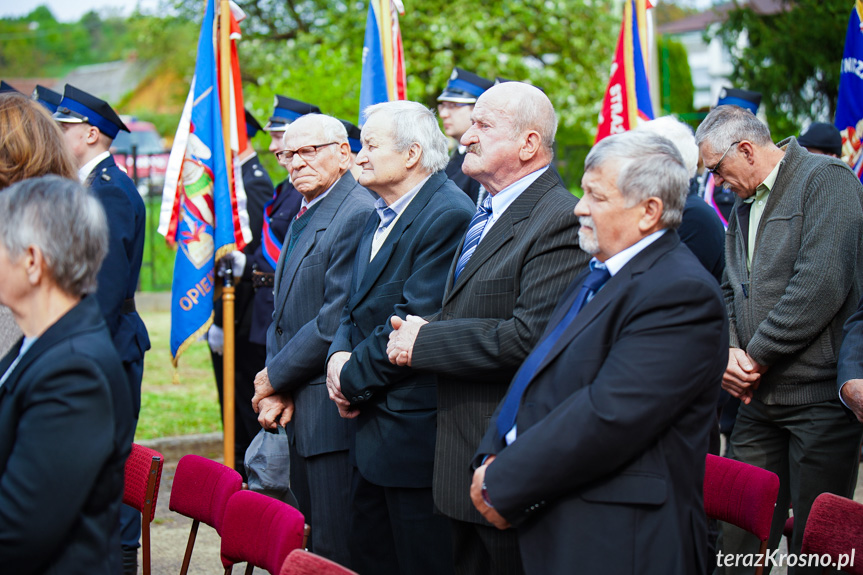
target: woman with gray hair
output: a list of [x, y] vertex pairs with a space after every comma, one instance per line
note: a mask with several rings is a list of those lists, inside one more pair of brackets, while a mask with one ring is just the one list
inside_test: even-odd
[[130, 451], [133, 431], [132, 404], [126, 377], [95, 299], [87, 295], [96, 290], [96, 277], [107, 250], [108, 232], [105, 213], [98, 201], [76, 182], [54, 175], [19, 182], [0, 193], [0, 292], [0, 303], [9, 307], [24, 336], [0, 362], [0, 565], [10, 573], [104, 574], [120, 572], [119, 509], [122, 495], [125, 461]]

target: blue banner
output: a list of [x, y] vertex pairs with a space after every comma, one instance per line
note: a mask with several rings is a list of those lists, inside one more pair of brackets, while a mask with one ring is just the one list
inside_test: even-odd
[[195, 73], [192, 85], [191, 125], [183, 159], [181, 178], [182, 188], [176, 238], [177, 248], [172, 287], [171, 352], [175, 366], [180, 354], [209, 328], [213, 316], [214, 274], [216, 256], [234, 250], [234, 222], [226, 163], [220, 109], [215, 42], [215, 19], [214, 0], [209, 0], [201, 28]]
[[359, 118], [358, 125], [362, 126], [364, 119], [362, 115], [364, 110], [369, 106], [389, 100], [388, 89], [383, 50], [377, 16], [374, 9], [374, 3], [370, 0], [368, 11], [362, 61], [362, 73]]
[[835, 124], [842, 134], [842, 158], [863, 180], [863, 146], [861, 146], [861, 131], [863, 131], [863, 31], [861, 31], [861, 14], [863, 14], [863, 2], [857, 0], [850, 16], [841, 66], [839, 92], [836, 111]]

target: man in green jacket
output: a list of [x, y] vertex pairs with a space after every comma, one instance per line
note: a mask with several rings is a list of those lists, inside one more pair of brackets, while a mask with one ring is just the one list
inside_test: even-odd
[[[796, 523], [789, 553], [800, 553], [804, 526], [814, 497], [825, 491], [851, 497], [863, 427], [848, 418], [836, 394], [837, 360], [845, 320], [855, 311], [863, 280], [863, 187], [853, 173], [837, 159], [810, 154], [792, 137], [775, 146], [768, 128], [750, 112], [735, 106], [719, 106], [708, 115], [695, 134], [706, 168], [713, 173], [717, 184], [730, 188], [738, 197], [729, 220], [725, 249], [726, 267], [722, 287], [730, 322], [730, 354], [722, 388], [742, 401], [728, 451], [731, 457], [776, 472], [781, 482], [769, 543], [770, 549], [777, 547], [791, 502]], [[724, 525], [720, 546], [724, 553], [756, 553], [759, 541], [739, 530]], [[809, 573], [804, 568], [789, 573]]]

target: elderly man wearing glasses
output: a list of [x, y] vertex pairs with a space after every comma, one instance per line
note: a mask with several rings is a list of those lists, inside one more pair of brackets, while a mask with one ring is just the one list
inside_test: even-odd
[[373, 210], [373, 195], [357, 183], [349, 170], [352, 160], [346, 129], [338, 119], [319, 114], [309, 114], [296, 119], [285, 131], [282, 149], [275, 152], [279, 162], [289, 170], [293, 186], [304, 196], [300, 210], [288, 229], [275, 272], [275, 311], [267, 335], [267, 366], [255, 377], [255, 395], [252, 402], [263, 427], [270, 429], [294, 419], [294, 442], [309, 486], [309, 501], [299, 503], [311, 513], [307, 520], [314, 528], [312, 551], [345, 565], [350, 564], [347, 546], [351, 471], [348, 459], [349, 422], [341, 417], [327, 393], [325, 366], [328, 350], [339, 324], [350, 286], [353, 260], [366, 221]]
[[[722, 288], [730, 321], [730, 351], [722, 387], [742, 402], [730, 440], [729, 456], [777, 473], [781, 484], [768, 547], [776, 549], [791, 501], [794, 517], [794, 531], [788, 552], [799, 554], [805, 525], [814, 496], [826, 491], [849, 497], [853, 492], [863, 428], [847, 417], [836, 393], [837, 357], [843, 335], [843, 323], [854, 312], [863, 289], [863, 189], [857, 177], [839, 160], [806, 152], [793, 137], [774, 145], [768, 128], [748, 110], [729, 105], [716, 107], [698, 128], [696, 139], [706, 166], [718, 184], [729, 188], [739, 196], [729, 218], [725, 249], [726, 267]], [[721, 547], [725, 553], [756, 552], [759, 541], [739, 530], [723, 524]], [[798, 568], [794, 574], [814, 572]]]

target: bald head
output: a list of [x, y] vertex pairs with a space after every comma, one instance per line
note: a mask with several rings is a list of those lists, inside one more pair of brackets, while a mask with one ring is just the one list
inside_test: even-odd
[[557, 126], [557, 117], [552, 104], [546, 95], [536, 87], [520, 82], [505, 82], [492, 87], [482, 94], [477, 102], [497, 107], [504, 116], [508, 118], [511, 124], [513, 138], [517, 138], [529, 131], [534, 131], [538, 133], [541, 139], [542, 145], [551, 157]]

